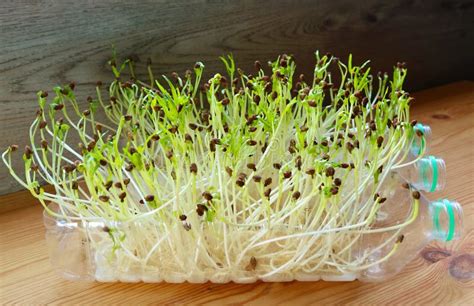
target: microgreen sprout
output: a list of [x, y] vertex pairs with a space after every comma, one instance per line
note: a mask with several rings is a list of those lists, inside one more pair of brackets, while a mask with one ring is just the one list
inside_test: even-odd
[[[379, 192], [390, 171], [416, 161], [407, 161], [408, 148], [415, 139], [425, 137], [410, 120], [409, 107], [413, 100], [402, 87], [408, 70], [402, 65], [395, 66], [391, 80], [387, 74], [372, 75], [367, 62], [359, 66], [353, 65], [351, 56], [346, 64], [334, 57], [317, 53], [313, 77], [295, 75], [296, 64], [290, 55], [282, 55], [266, 67], [257, 61], [252, 76], [235, 67], [233, 56], [221, 57], [228, 75], [216, 74], [206, 82], [201, 82], [204, 64], [199, 62], [182, 76], [174, 72], [171, 77], [154, 77], [151, 61], [147, 63], [148, 81], [136, 80], [131, 59], [120, 64], [114, 57], [110, 62], [115, 79], [108, 88], [108, 98], [101, 92], [102, 82], [97, 83], [97, 98], [88, 97], [88, 107], [81, 110], [75, 95], [75, 83], [54, 88], [54, 94], [38, 93], [39, 110], [30, 128], [31, 145], [24, 149], [25, 176], [21, 179], [12, 167], [12, 159], [19, 147], [12, 144], [1, 156], [13, 177], [34, 195], [51, 215], [59, 219], [80, 223], [94, 252], [104, 255], [114, 269], [181, 273], [185, 275], [234, 275], [266, 277], [285, 272], [334, 273], [356, 270], [363, 261], [352, 255], [351, 248], [365, 232], [370, 232], [374, 217], [386, 199]], [[387, 231], [400, 230], [414, 219], [414, 213], [403, 222]], [[104, 110], [110, 123], [97, 122], [98, 109]], [[101, 234], [94, 233], [86, 224], [103, 223]], [[55, 193], [45, 191], [40, 185], [41, 180], [54, 186]], [[340, 71], [340, 82], [335, 84], [330, 69]], [[77, 146], [69, 141], [73, 132], [80, 141]], [[407, 190], [417, 202], [420, 196], [416, 191]], [[58, 210], [49, 209], [47, 202], [57, 203]], [[126, 71], [133, 76], [128, 82], [122, 80]]]

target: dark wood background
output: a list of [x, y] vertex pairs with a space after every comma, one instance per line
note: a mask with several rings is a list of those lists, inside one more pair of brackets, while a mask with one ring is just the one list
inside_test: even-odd
[[[474, 1], [417, 1], [411, 0], [371, 1], [336, 0], [326, 1], [266, 1], [258, 0], [236, 1], [203, 0], [147, 1], [63, 1], [0, 1], [0, 147], [2, 151], [10, 144], [15, 143], [23, 147], [26, 143], [28, 126], [33, 118], [36, 107], [35, 93], [41, 89], [50, 90], [55, 85], [73, 80], [77, 82], [79, 96], [84, 102], [86, 96], [94, 93], [93, 85], [98, 80], [109, 81], [112, 76], [107, 66], [113, 43], [122, 57], [135, 57], [138, 62], [137, 70], [144, 72], [146, 58], [152, 58], [157, 73], [182, 72], [198, 60], [204, 61], [207, 71], [223, 70], [217, 56], [232, 52], [243, 70], [251, 70], [255, 59], [266, 61], [284, 53], [294, 54], [300, 72], [309, 74], [314, 64], [314, 51], [330, 52], [344, 59], [352, 52], [357, 62], [371, 58], [374, 70], [390, 71], [397, 61], [406, 61], [409, 69], [407, 88], [412, 91], [464, 79], [472, 79], [474, 64]], [[2, 163], [0, 167], [0, 194], [16, 191], [20, 187], [10, 177]]]

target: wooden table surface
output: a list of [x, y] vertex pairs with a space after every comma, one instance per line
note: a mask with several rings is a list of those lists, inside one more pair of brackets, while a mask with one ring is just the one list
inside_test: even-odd
[[222, 285], [209, 283], [203, 284], [152, 284], [96, 283], [74, 282], [63, 280], [53, 272], [48, 258], [42, 222], [42, 207], [24, 191], [0, 197], [0, 303], [35, 304], [75, 304], [79, 303], [92, 304], [196, 303], [297, 304], [424, 304], [457, 305], [467, 304], [474, 299], [474, 82], [461, 82], [421, 92], [415, 95], [417, 100], [413, 108], [413, 117], [431, 126], [433, 131], [433, 139], [430, 153], [445, 158], [448, 172], [446, 189], [440, 193], [428, 195], [432, 199], [443, 197], [459, 200], [464, 210], [464, 234], [460, 241], [447, 244], [438, 243], [429, 246], [396, 277], [382, 283], [340, 282], [320, 282], [259, 283], [244, 285], [231, 283]]

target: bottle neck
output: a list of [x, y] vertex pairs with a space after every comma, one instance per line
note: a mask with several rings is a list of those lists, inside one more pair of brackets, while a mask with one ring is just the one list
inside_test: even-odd
[[445, 185], [446, 175], [446, 168], [444, 160], [440, 158], [430, 155], [419, 160], [415, 165], [415, 169], [416, 173], [415, 177], [416, 181], [414, 182], [416, 188], [427, 192], [431, 192], [438, 191], [443, 189]]
[[429, 140], [431, 137], [431, 128], [427, 125], [425, 125], [421, 123], [417, 123], [414, 127], [413, 129], [414, 133], [412, 142], [410, 147], [410, 151], [413, 156], [417, 157], [423, 153], [427, 153], [427, 144]]
[[427, 192], [432, 192], [441, 190], [444, 188], [446, 180], [446, 168], [444, 160], [440, 158], [433, 156], [428, 156], [420, 159], [414, 164], [405, 167], [400, 169], [401, 174], [408, 182], [412, 186], [417, 190], [421, 190]]
[[447, 242], [458, 239], [461, 235], [462, 229], [462, 209], [459, 203], [454, 201], [450, 201], [446, 199], [440, 199], [430, 203], [429, 209], [431, 217], [432, 225], [431, 233], [434, 239], [440, 241]]

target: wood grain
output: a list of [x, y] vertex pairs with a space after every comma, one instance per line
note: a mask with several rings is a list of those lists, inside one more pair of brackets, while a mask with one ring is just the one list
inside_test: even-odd
[[474, 298], [474, 200], [474, 82], [462, 82], [422, 92], [415, 95], [418, 101], [413, 108], [414, 117], [432, 126], [434, 139], [430, 153], [442, 156], [446, 161], [448, 170], [447, 189], [441, 193], [429, 195], [431, 199], [444, 197], [458, 200], [463, 205], [465, 228], [462, 240], [448, 244], [431, 244], [396, 277], [382, 283], [366, 283], [354, 282], [338, 283], [322, 282], [258, 283], [247, 285], [231, 284], [159, 284], [87, 283], [66, 281], [55, 275], [48, 260], [41, 215], [43, 209], [24, 192], [0, 196], [0, 207], [10, 207], [0, 213], [0, 302], [7, 304], [132, 304], [136, 305], [156, 303], [203, 304], [300, 304], [378, 304], [385, 305], [398, 304], [469, 305]]
[[[352, 52], [357, 62], [371, 58], [375, 70], [389, 71], [394, 63], [400, 60], [407, 61], [410, 70], [408, 85], [409, 91], [449, 82], [471, 78], [474, 65], [474, 7], [472, 1], [453, 1], [439, 0], [431, 1], [397, 0], [384, 2], [373, 0], [360, 1], [344, 0], [322, 1], [317, 0], [233, 1], [228, 0], [120, 1], [31, 0], [27, 1], [0, 1], [0, 150], [13, 143], [26, 146], [28, 129], [36, 109], [35, 93], [39, 90], [50, 90], [53, 86], [73, 80], [78, 83], [78, 95], [81, 101], [94, 92], [93, 85], [98, 79], [110, 81], [111, 75], [106, 64], [111, 55], [111, 45], [114, 44], [121, 55], [139, 60], [137, 70], [143, 73], [146, 59], [151, 56], [157, 73], [183, 72], [198, 60], [205, 62], [207, 72], [223, 69], [217, 57], [233, 51], [240, 67], [251, 71], [254, 60], [267, 61], [282, 53], [294, 54], [300, 71], [309, 75], [314, 64], [313, 52], [317, 49], [345, 58]], [[0, 168], [0, 194], [19, 190], [19, 185], [9, 176], [3, 164]], [[19, 160], [14, 167], [22, 167]]]

